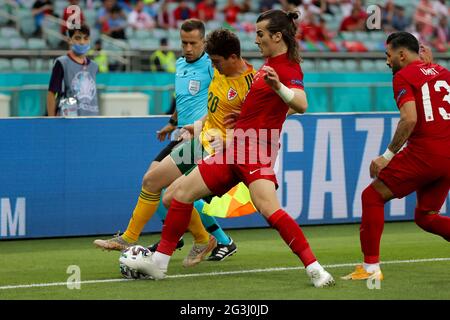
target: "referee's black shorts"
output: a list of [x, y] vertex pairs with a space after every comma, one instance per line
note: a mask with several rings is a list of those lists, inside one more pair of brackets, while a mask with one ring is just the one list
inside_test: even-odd
[[182, 141], [171, 141], [165, 148], [161, 150], [161, 152], [157, 155], [153, 161], [161, 162], [165, 157], [171, 153], [171, 151], [179, 144], [184, 142]]

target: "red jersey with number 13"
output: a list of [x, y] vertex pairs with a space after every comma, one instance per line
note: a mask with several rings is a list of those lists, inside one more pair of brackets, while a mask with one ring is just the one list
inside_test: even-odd
[[424, 63], [418, 60], [411, 63], [396, 73], [393, 79], [394, 96], [399, 110], [407, 101], [415, 101], [417, 114], [417, 122], [413, 131], [408, 140], [408, 149], [415, 152], [450, 157], [450, 72], [446, 69], [438, 64]]

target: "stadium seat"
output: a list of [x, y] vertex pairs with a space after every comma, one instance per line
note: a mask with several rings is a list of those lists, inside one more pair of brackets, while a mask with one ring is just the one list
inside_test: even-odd
[[375, 60], [375, 70], [378, 71], [382, 71], [389, 72], [390, 70], [388, 66], [386, 64], [386, 60], [382, 60], [378, 59], [379, 60]]
[[160, 28], [156, 28], [152, 30], [151, 35], [153, 37], [157, 39], [168, 38], [168, 32], [164, 29]]
[[211, 21], [207, 21], [205, 27], [206, 27], [206, 31], [209, 32], [214, 30], [219, 29], [223, 26], [223, 23], [221, 21], [215, 20], [209, 20]]
[[0, 30], [0, 37], [6, 38], [19, 37], [21, 36], [17, 30], [17, 29], [10, 27], [2, 27]]
[[11, 69], [11, 64], [9, 59], [0, 58], [0, 74], [1, 72], [10, 71]]
[[28, 60], [27, 59], [19, 58], [13, 58], [11, 61], [12, 70], [18, 72], [22, 72], [29, 71], [30, 69], [30, 64]]
[[335, 59], [331, 59], [329, 62], [329, 67], [331, 71], [335, 71], [340, 72], [344, 71], [344, 62], [341, 60]]
[[39, 49], [43, 50], [48, 48], [47, 47], [46, 41], [40, 38], [29, 38], [28, 41], [27, 48], [33, 50]]
[[373, 60], [365, 59], [364, 58], [361, 62], [360, 66], [362, 71], [367, 72], [375, 71], [375, 64]]
[[177, 29], [169, 29], [168, 32], [168, 38], [170, 39], [174, 39], [179, 40], [180, 38], [180, 31]]
[[10, 48], [14, 50], [21, 49], [25, 49], [27, 48], [27, 44], [26, 40], [20, 37], [10, 38], [9, 44]]
[[369, 35], [370, 39], [374, 41], [379, 41], [384, 42], [386, 39], [386, 34], [384, 32], [380, 31], [372, 31], [374, 32], [370, 32]]
[[16, 14], [19, 24], [20, 31], [26, 36], [28, 37], [32, 35], [36, 30], [36, 27], [34, 19], [32, 15], [31, 10], [24, 8], [25, 9], [20, 9], [16, 11]]
[[316, 71], [316, 69], [314, 61], [309, 59], [304, 59], [301, 63], [301, 67], [304, 73], [305, 72], [312, 72]]
[[148, 39], [152, 36], [150, 31], [148, 30], [135, 30], [134, 34], [134, 38], [137, 39]]
[[91, 9], [86, 9], [82, 11], [85, 18], [86, 22], [91, 28], [95, 26], [96, 22], [96, 17], [97, 15], [95, 10]]
[[317, 71], [328, 72], [330, 71], [330, 65], [329, 61], [328, 61], [324, 59], [320, 59], [318, 64], [319, 70]]
[[141, 40], [137, 39], [128, 39], [128, 44], [131, 50], [140, 50], [141, 48]]
[[358, 64], [354, 59], [345, 59], [344, 61], [344, 65], [345, 71], [350, 72], [354, 72], [359, 71]]
[[141, 50], [155, 50], [159, 48], [160, 44], [158, 39], [150, 38], [146, 38], [148, 39], [143, 39], [139, 42], [141, 42], [140, 47]]

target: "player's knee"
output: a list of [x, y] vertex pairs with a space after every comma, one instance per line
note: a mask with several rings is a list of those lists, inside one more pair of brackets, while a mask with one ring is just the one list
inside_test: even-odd
[[156, 178], [153, 170], [148, 170], [150, 171], [147, 171], [143, 178], [142, 185], [142, 187], [146, 190], [150, 192], [155, 192], [155, 193], [160, 191], [162, 190], [156, 190], [159, 188], [156, 188], [157, 184]]
[[187, 203], [191, 203], [195, 201], [196, 200], [193, 196], [192, 191], [191, 193], [191, 188], [184, 183], [182, 183], [178, 185], [174, 189], [172, 199], [174, 198], [181, 202]]
[[363, 206], [375, 206], [384, 205], [385, 201], [382, 196], [373, 186], [374, 185], [370, 185], [364, 189], [361, 195], [361, 199]]
[[165, 208], [169, 208], [170, 207], [170, 203], [173, 198], [173, 192], [166, 190], [162, 199], [162, 202]]
[[433, 228], [433, 221], [436, 216], [436, 212], [422, 210], [416, 207], [415, 212], [415, 222], [419, 227], [428, 232], [430, 232]]

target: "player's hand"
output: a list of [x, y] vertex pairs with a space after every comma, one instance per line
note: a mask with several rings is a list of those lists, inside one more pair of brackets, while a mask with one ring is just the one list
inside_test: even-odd
[[169, 138], [171, 133], [176, 129], [176, 126], [173, 125], [169, 123], [168, 124], [161, 129], [162, 130], [157, 131], [157, 136], [158, 140], [162, 142], [163, 141], [167, 138], [165, 137]]
[[433, 63], [433, 56], [431, 48], [423, 44], [420, 45], [419, 54], [420, 58], [423, 62], [428, 63]]
[[229, 129], [233, 129], [234, 128], [237, 121], [239, 117], [240, 113], [228, 113], [230, 114], [226, 114], [223, 119], [224, 120], [223, 123], [225, 127]]
[[180, 134], [178, 138], [178, 141], [186, 141], [192, 139], [192, 138], [194, 134], [194, 125], [187, 125], [180, 129]]
[[370, 165], [370, 177], [372, 178], [376, 178], [381, 170], [387, 166], [389, 162], [389, 160], [388, 160], [382, 156], [379, 156], [379, 157], [373, 160]]
[[263, 69], [266, 73], [264, 76], [264, 79], [267, 84], [274, 90], [279, 90], [280, 88], [280, 83], [278, 75], [273, 68], [268, 66], [264, 66]]
[[217, 153], [223, 150], [223, 141], [221, 137], [219, 136], [211, 136], [208, 140], [210, 144], [211, 147], [214, 148], [214, 153]]

